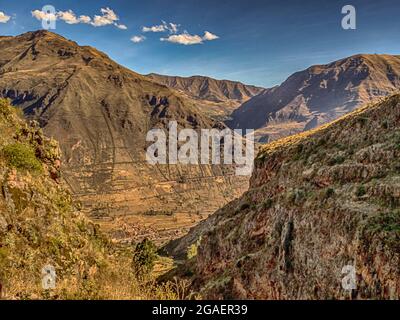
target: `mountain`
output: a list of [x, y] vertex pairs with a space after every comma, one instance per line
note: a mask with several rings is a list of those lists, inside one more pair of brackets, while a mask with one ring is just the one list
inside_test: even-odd
[[400, 56], [384, 55], [368, 55], [364, 54], [350, 57], [325, 65], [317, 65], [292, 75], [281, 85], [265, 91], [246, 102], [232, 114], [232, 120], [227, 123], [231, 128], [255, 129], [257, 138], [261, 142], [266, 142], [311, 129], [335, 119], [375, 99], [389, 95], [400, 88]]
[[[28, 123], [21, 119], [18, 112], [6, 99], [0, 99], [0, 287], [0, 300], [28, 300], [47, 299], [51, 300], [144, 299], [178, 299], [178, 292], [171, 287], [161, 287], [151, 281], [154, 276], [151, 271], [147, 271], [146, 279], [139, 278], [135, 272], [138, 265], [132, 263], [134, 255], [131, 245], [117, 245], [80, 211], [76, 203], [72, 201], [71, 194], [60, 179], [61, 151], [56, 140], [44, 136], [42, 130], [35, 121]], [[45, 279], [51, 280], [55, 276], [53, 289], [48, 290], [42, 285]]]
[[[193, 288], [199, 291], [201, 296], [208, 299], [400, 299], [400, 168], [398, 160], [400, 153], [400, 95], [397, 94], [361, 108], [329, 125], [267, 144], [258, 154], [249, 191], [217, 212], [189, 233], [180, 243], [197, 246], [197, 256], [186, 265], [186, 274], [194, 274]], [[355, 267], [357, 289], [351, 293], [342, 288], [351, 267]]]
[[131, 237], [146, 236], [162, 241], [183, 233], [187, 228], [245, 191], [248, 185], [247, 179], [235, 177], [233, 166], [216, 165], [187, 166], [175, 165], [149, 165], [145, 158], [147, 132], [153, 128], [165, 128], [170, 120], [176, 120], [181, 128], [224, 128], [223, 124], [211, 119], [199, 109], [194, 101], [170, 89], [119, 65], [94, 48], [79, 45], [56, 34], [45, 31], [36, 31], [13, 37], [0, 37], [0, 92], [2, 97], [11, 99], [14, 106], [22, 109], [26, 117], [38, 121], [46, 134], [60, 142], [63, 161], [63, 177], [76, 199], [82, 203], [84, 212], [103, 223], [118, 238], [130, 241]]
[[168, 76], [156, 74], [151, 74], [147, 77], [157, 82], [177, 90], [195, 100], [204, 111], [209, 113], [213, 118], [223, 119], [246, 101], [255, 96], [265, 89], [250, 85], [246, 85], [241, 83], [227, 80], [217, 80], [212, 78], [201, 76], [184, 77], [172, 76]]

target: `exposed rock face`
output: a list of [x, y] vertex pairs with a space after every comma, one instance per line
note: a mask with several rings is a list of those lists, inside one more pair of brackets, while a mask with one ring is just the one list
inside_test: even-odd
[[224, 80], [217, 80], [212, 78], [201, 76], [183, 77], [159, 75], [157, 74], [150, 74], [148, 77], [159, 83], [163, 84], [169, 87], [177, 90], [195, 100], [201, 106], [203, 111], [213, 117], [222, 119], [231, 113], [242, 104], [263, 91], [264, 89], [256, 86], [246, 85], [239, 82]]
[[391, 94], [400, 88], [400, 56], [382, 55], [358, 55], [340, 60], [327, 65], [317, 65], [292, 75], [280, 86], [266, 90], [245, 103], [232, 114], [232, 121], [227, 122], [229, 126], [233, 128], [253, 129], [257, 130], [256, 135], [260, 142], [266, 142], [311, 129], [335, 119], [377, 98], [383, 97]]
[[247, 178], [236, 178], [232, 166], [160, 166], [151, 166], [145, 160], [145, 152], [148, 145], [145, 140], [148, 130], [157, 127], [165, 127], [170, 120], [176, 120], [181, 128], [220, 128], [224, 126], [204, 115], [193, 101], [162, 85], [158, 84], [115, 63], [104, 54], [91, 47], [83, 47], [58, 35], [45, 31], [25, 33], [21, 36], [0, 38], [0, 91], [2, 96], [11, 99], [14, 105], [21, 107], [28, 118], [37, 119], [47, 135], [54, 137], [60, 142], [64, 163], [64, 178], [75, 196], [83, 202], [86, 211], [97, 216], [127, 215], [158, 211], [190, 214], [194, 213], [192, 224], [242, 193], [248, 187]]
[[[249, 191], [210, 217], [212, 223], [202, 225], [208, 228], [192, 230], [191, 235], [202, 235], [202, 241], [197, 255], [194, 287], [201, 292], [204, 298], [287, 299], [345, 299], [349, 298], [400, 299], [400, 161], [400, 95], [394, 95], [377, 104], [364, 107], [331, 124], [316, 130], [280, 140], [265, 146], [258, 156]], [[351, 292], [342, 289], [342, 268], [347, 265], [355, 267], [357, 289]]]

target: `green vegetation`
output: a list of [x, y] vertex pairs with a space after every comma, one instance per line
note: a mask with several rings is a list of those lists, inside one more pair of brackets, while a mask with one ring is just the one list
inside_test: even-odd
[[187, 251], [187, 259], [189, 260], [197, 256], [198, 252], [198, 249], [200, 245], [202, 238], [201, 236], [196, 242], [189, 246], [188, 250]]
[[326, 199], [332, 198], [330, 197], [334, 196], [335, 192], [336, 191], [332, 188], [329, 188], [327, 189], [326, 189], [324, 197]]
[[[73, 202], [70, 193], [58, 183], [60, 160], [60, 152], [57, 142], [44, 136], [42, 131], [36, 123], [27, 124], [17, 115], [17, 110], [10, 106], [9, 101], [0, 98], [0, 191], [0, 286], [3, 299], [173, 299], [184, 298], [182, 288], [186, 288], [184, 283], [176, 281], [158, 285], [155, 280], [156, 274], [149, 272], [140, 278], [132, 268], [132, 262], [134, 254], [131, 246], [113, 244], [109, 238], [100, 231], [99, 226], [89, 221]], [[135, 258], [146, 266], [154, 265], [155, 247], [146, 244], [138, 247]], [[42, 287], [42, 268], [46, 265], [52, 265], [57, 273], [56, 289], [47, 290]], [[40, 174], [26, 174], [39, 171]]]
[[381, 242], [387, 246], [397, 248], [396, 250], [400, 250], [400, 210], [390, 211], [391, 212], [382, 213], [367, 220], [367, 221], [363, 230], [363, 236], [366, 245], [369, 246], [373, 239], [376, 238]]
[[133, 259], [133, 268], [135, 273], [141, 275], [152, 272], [157, 258], [158, 257], [157, 252], [157, 248], [151, 241], [146, 238], [141, 242], [137, 244], [134, 250]]
[[340, 155], [334, 157], [330, 159], [329, 158], [328, 164], [332, 166], [334, 165], [343, 164], [345, 162], [346, 158], [344, 156]]
[[7, 118], [13, 115], [14, 113], [14, 111], [11, 105], [10, 106], [10, 101], [7, 99], [0, 99], [0, 115], [5, 116], [3, 117]]
[[153, 210], [152, 209], [144, 212], [142, 214], [146, 216], [174, 216], [174, 212], [173, 211], [163, 210], [157, 210], [159, 211]]
[[5, 146], [2, 150], [2, 152], [9, 166], [21, 170], [25, 170], [35, 172], [42, 172], [43, 168], [41, 162], [37, 158], [33, 149], [30, 145], [22, 143], [17, 142]]
[[365, 186], [363, 185], [361, 185], [357, 188], [356, 192], [356, 196], [358, 197], [362, 197], [367, 194], [365, 193], [367, 192]]
[[270, 198], [266, 200], [262, 203], [262, 209], [265, 210], [272, 208], [274, 201]]

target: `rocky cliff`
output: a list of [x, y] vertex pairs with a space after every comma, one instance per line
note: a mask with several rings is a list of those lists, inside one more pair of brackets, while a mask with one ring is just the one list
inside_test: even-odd
[[[400, 95], [394, 95], [374, 105], [368, 105], [330, 124], [309, 132], [282, 139], [265, 146], [258, 156], [249, 191], [239, 199], [230, 203], [210, 218], [211, 223], [205, 223], [192, 231], [186, 239], [196, 236], [202, 239], [196, 260], [194, 287], [206, 298], [229, 299], [400, 299], [400, 161]], [[341, 272], [345, 266], [355, 267], [356, 276], [356, 290], [348, 291], [341, 286], [346, 274]]]

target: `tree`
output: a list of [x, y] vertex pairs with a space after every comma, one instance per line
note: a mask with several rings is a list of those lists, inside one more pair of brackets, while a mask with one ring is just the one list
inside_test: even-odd
[[146, 238], [141, 242], [137, 244], [134, 250], [133, 259], [133, 268], [136, 273], [142, 275], [152, 272], [157, 258], [157, 248], [155, 244]]

